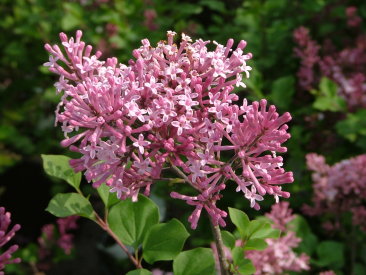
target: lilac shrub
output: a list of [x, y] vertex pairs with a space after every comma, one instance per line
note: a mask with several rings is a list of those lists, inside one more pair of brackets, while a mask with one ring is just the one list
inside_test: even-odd
[[52, 265], [52, 257], [54, 257], [56, 253], [56, 249], [60, 249], [67, 255], [71, 255], [72, 250], [74, 247], [74, 234], [69, 231], [78, 229], [77, 221], [81, 217], [77, 216], [69, 216], [69, 217], [57, 219], [56, 224], [47, 224], [42, 227], [41, 231], [41, 235], [38, 239], [38, 254], [39, 260], [37, 263], [37, 268], [43, 271], [46, 271], [50, 269]]
[[[228, 39], [226, 47], [214, 41], [215, 49], [210, 51], [207, 47], [211, 41], [193, 40], [183, 33], [180, 44], [174, 44], [175, 32], [168, 31], [167, 41], [160, 41], [154, 49], [145, 38], [141, 47], [133, 51], [134, 58], [127, 65], [118, 63], [116, 58], [108, 58], [104, 61], [100, 60], [102, 54], [99, 50], [93, 55], [91, 46], [81, 41], [82, 31], [76, 31], [76, 37], [68, 38], [65, 33], [60, 34], [63, 50], [57, 45], [45, 45], [46, 50], [51, 54], [49, 62], [45, 63], [50, 71], [60, 76], [55, 85], [57, 92], [63, 94], [56, 111], [56, 123], [60, 124], [65, 136], [61, 145], [82, 156], [78, 159], [71, 160], [71, 165], [76, 172], [85, 171], [86, 178], [96, 188], [104, 183], [121, 199], [131, 198], [136, 201], [140, 191], [149, 196], [151, 185], [157, 180], [165, 177], [166, 169], [171, 169], [199, 193], [193, 197], [172, 191], [171, 197], [183, 200], [195, 208], [189, 219], [192, 228], [196, 228], [202, 209], [207, 211], [214, 225], [224, 226], [227, 213], [215, 206], [230, 179], [237, 184], [237, 188], [249, 202], [251, 207], [258, 210], [265, 194], [272, 195], [277, 202], [280, 197], [288, 198], [290, 194], [281, 189], [281, 184], [293, 182], [293, 174], [282, 169], [283, 159], [276, 153], [285, 153], [287, 148], [281, 145], [290, 137], [286, 123], [291, 119], [289, 112], [279, 116], [274, 105], [268, 106], [266, 100], [249, 104], [245, 98], [241, 105], [233, 104], [240, 99], [233, 91], [235, 87], [246, 87], [242, 80], [242, 72], [247, 78], [251, 69], [246, 63], [253, 55], [243, 52], [247, 42], [241, 40], [234, 50], [234, 39]], [[222, 155], [232, 154], [230, 159], [223, 159]]]
[[[18, 224], [14, 225], [10, 230], [11, 218], [11, 214], [10, 212], [6, 212], [4, 207], [0, 207], [0, 248], [3, 248], [14, 236], [16, 232], [20, 229], [20, 225]], [[13, 258], [12, 260], [12, 254], [16, 251], [18, 250], [18, 245], [14, 244], [4, 251], [0, 249], [0, 275], [4, 275], [4, 272], [2, 271], [7, 264], [18, 263], [21, 261], [20, 258]]]
[[[39, 255], [41, 259], [43, 259], [50, 255], [52, 248], [56, 245], [63, 250], [65, 254], [69, 255], [74, 245], [73, 243], [74, 235], [69, 232], [70, 230], [74, 230], [78, 228], [77, 221], [79, 218], [79, 216], [71, 216], [66, 218], [61, 218], [57, 220], [57, 227], [53, 224], [47, 224], [42, 227], [42, 235], [38, 238], [39, 248]], [[57, 234], [55, 234], [55, 229], [57, 229]]]
[[[359, 226], [362, 230], [366, 231], [366, 207], [364, 206], [366, 194], [366, 155], [360, 155], [349, 159], [343, 160], [331, 166], [326, 163], [323, 156], [312, 153], [307, 155], [307, 165], [309, 169], [313, 171], [312, 178], [314, 183], [313, 187], [314, 191], [312, 206], [304, 205], [304, 212], [311, 216], [317, 216], [329, 214], [333, 217], [339, 217], [340, 214], [348, 213], [352, 213], [352, 220], [353, 224]], [[336, 218], [334, 222], [329, 221], [324, 224], [325, 228], [331, 230], [339, 229], [340, 225]]]
[[357, 15], [357, 8], [353, 6], [346, 8], [347, 24], [351, 32], [357, 31], [359, 33], [352, 37], [352, 41], [346, 41], [346, 46], [338, 51], [332, 41], [326, 40], [322, 48], [316, 41], [311, 38], [310, 31], [306, 28], [302, 26], [296, 29], [293, 34], [296, 46], [294, 50], [295, 54], [301, 61], [301, 65], [297, 74], [300, 87], [305, 90], [310, 90], [316, 88], [321, 76], [325, 76], [337, 83], [339, 87], [338, 94], [347, 101], [348, 109], [353, 110], [366, 107], [366, 75], [364, 74], [366, 67], [366, 38], [365, 33], [360, 32], [361, 28], [362, 18]]

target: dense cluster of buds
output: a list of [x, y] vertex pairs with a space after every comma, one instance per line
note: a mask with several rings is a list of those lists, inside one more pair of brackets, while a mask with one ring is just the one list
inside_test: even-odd
[[[307, 155], [307, 165], [309, 169], [313, 171], [312, 178], [314, 182], [313, 189], [314, 189], [313, 206], [304, 205], [304, 211], [309, 215], [318, 215], [331, 214], [332, 217], [337, 217], [343, 213], [352, 213], [353, 224], [360, 226], [366, 232], [366, 209], [365, 205], [366, 191], [366, 155], [362, 155], [342, 161], [331, 166], [326, 163], [323, 156], [312, 153]], [[339, 224], [328, 221], [325, 225], [327, 229], [337, 229]]]
[[297, 247], [301, 241], [289, 227], [288, 223], [296, 217], [292, 213], [288, 202], [281, 202], [281, 203], [273, 205], [270, 213], [266, 215], [273, 223], [273, 227], [282, 230], [281, 236], [277, 239], [266, 239], [268, 247], [262, 251], [251, 250], [246, 252], [245, 256], [252, 261], [256, 269], [256, 275], [263, 274], [271, 274], [275, 275], [285, 274], [290, 271], [299, 272], [309, 269], [309, 256], [304, 253], [298, 255], [292, 250]]
[[[366, 76], [364, 73], [366, 69], [366, 37], [364, 33], [356, 36], [353, 41], [348, 41], [346, 46], [341, 50], [337, 50], [330, 40], [327, 40], [322, 48], [315, 40], [311, 38], [308, 28], [300, 27], [294, 31], [294, 40], [297, 45], [294, 51], [301, 61], [301, 65], [297, 74], [299, 81], [299, 85], [305, 90], [315, 89], [319, 81], [319, 76], [324, 76], [329, 78], [339, 85], [339, 95], [345, 99], [349, 108], [353, 110], [357, 108], [366, 108]], [[362, 20], [357, 14], [357, 9], [354, 7], [349, 7], [346, 11], [348, 22], [348, 26], [354, 29], [360, 25]]]
[[[3, 248], [14, 236], [16, 232], [20, 229], [20, 225], [18, 224], [14, 225], [11, 229], [9, 227], [11, 223], [11, 216], [10, 212], [6, 212], [4, 207], [0, 207], [0, 248]], [[7, 264], [18, 263], [22, 260], [19, 258], [12, 259], [12, 254], [18, 249], [18, 245], [13, 245], [8, 248], [8, 249], [4, 251], [0, 250], [0, 275], [4, 275], [4, 272], [2, 271]]]
[[192, 228], [196, 228], [202, 208], [208, 212], [214, 224], [224, 226], [227, 213], [217, 208], [215, 203], [223, 196], [219, 193], [226, 188], [225, 183], [231, 180], [237, 183], [237, 192], [241, 191], [252, 207], [259, 210], [259, 203], [265, 194], [273, 195], [277, 202], [279, 197], [289, 197], [289, 193], [281, 190], [281, 184], [293, 182], [293, 175], [282, 168], [283, 162], [282, 157], [275, 154], [287, 151], [282, 145], [289, 137], [287, 123], [291, 118], [289, 112], [279, 116], [274, 106], [267, 106], [266, 100], [249, 104], [245, 99], [240, 107], [232, 103], [240, 99], [233, 91], [235, 87], [246, 87], [242, 81], [242, 73], [249, 77], [250, 68], [246, 63], [252, 54], [243, 54], [246, 41], [240, 41], [234, 50], [234, 39], [229, 39], [225, 47], [215, 42], [216, 48], [212, 52], [206, 47], [210, 41], [198, 40], [194, 42], [187, 35], [182, 34], [180, 45], [174, 43], [175, 32], [168, 31], [167, 41], [160, 41], [154, 49], [147, 39], [142, 40], [142, 46], [133, 51], [134, 58], [128, 65], [118, 64], [117, 58], [109, 58], [105, 61], [99, 60], [101, 52], [92, 53], [92, 47], [81, 41], [82, 31], [77, 31], [75, 38], [60, 34], [64, 52], [56, 45], [45, 44], [46, 50], [51, 54], [49, 62], [45, 63], [51, 71], [61, 76], [55, 86], [58, 92], [64, 91], [56, 112], [56, 122], [61, 123], [65, 138], [60, 144], [83, 156], [79, 159], [72, 160], [71, 164], [75, 171], [85, 171], [85, 177], [97, 187], [104, 183], [121, 199], [131, 198], [135, 202], [141, 189], [148, 195], [153, 182], [163, 177], [167, 169], [172, 169], [200, 193], [194, 197], [172, 192], [171, 197], [184, 200], [196, 208], [189, 218]]

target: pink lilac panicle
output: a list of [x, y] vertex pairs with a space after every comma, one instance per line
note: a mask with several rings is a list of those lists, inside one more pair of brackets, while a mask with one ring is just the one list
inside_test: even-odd
[[[347, 41], [343, 49], [337, 51], [329, 38], [325, 41], [320, 55], [320, 46], [316, 41], [311, 38], [309, 30], [302, 26], [294, 30], [294, 40], [297, 45], [294, 50], [296, 56], [300, 58], [301, 62], [299, 70], [297, 74], [300, 87], [304, 90], [316, 89], [322, 75], [329, 78], [339, 85], [338, 94], [346, 100], [349, 110], [353, 111], [357, 109], [366, 107], [366, 75], [363, 73], [366, 69], [366, 37], [364, 32], [354, 36], [351, 41]], [[357, 9], [354, 7], [347, 7], [346, 12], [348, 25], [353, 28], [359, 26], [362, 22], [362, 18], [357, 15]]]
[[158, 25], [155, 21], [157, 17], [157, 14], [155, 9], [151, 8], [150, 9], [146, 9], [144, 12], [144, 26], [145, 26], [151, 31], [157, 30], [159, 26]]
[[288, 223], [296, 217], [293, 214], [288, 202], [281, 202], [281, 203], [273, 205], [271, 212], [266, 215], [273, 223], [273, 227], [281, 230], [282, 232], [281, 236], [277, 239], [266, 239], [268, 246], [264, 251], [258, 251], [254, 250], [245, 252], [245, 257], [252, 261], [256, 269], [256, 275], [263, 274], [277, 274], [275, 275], [285, 274], [290, 271], [299, 272], [305, 270], [309, 270], [309, 256], [304, 253], [298, 255], [292, 250], [297, 247], [302, 240], [296, 236], [295, 233], [290, 230]]
[[[307, 155], [307, 164], [312, 173], [314, 195], [312, 199], [314, 206], [305, 205], [303, 209], [306, 214], [319, 216], [325, 214], [330, 214], [334, 219], [342, 213], [352, 213], [352, 218], [353, 224], [360, 226], [361, 230], [366, 230], [366, 207], [364, 207], [366, 194], [366, 155], [360, 155], [337, 163], [331, 166], [327, 165], [323, 156], [312, 153]], [[329, 221], [324, 224], [328, 229], [336, 229], [339, 227]]]
[[357, 8], [354, 6], [350, 6], [346, 8], [347, 23], [349, 27], [357, 27], [362, 23], [362, 19], [361, 17], [357, 15]]
[[[0, 207], [0, 248], [3, 249], [3, 248], [14, 236], [16, 232], [20, 229], [20, 225], [18, 224], [14, 225], [10, 230], [11, 216], [10, 212], [6, 212], [4, 207]], [[4, 272], [2, 271], [5, 267], [5, 265], [14, 263], [18, 263], [22, 260], [19, 258], [13, 258], [12, 260], [12, 254], [18, 249], [18, 245], [13, 245], [4, 251], [2, 249], [0, 252], [0, 275], [4, 275]]]
[[289, 202], [280, 202], [280, 203], [273, 205], [272, 208], [271, 212], [266, 214], [266, 217], [270, 219], [273, 223], [272, 227], [280, 230], [283, 232], [285, 232], [290, 221], [291, 222], [295, 217], [296, 216], [292, 214], [292, 210], [289, 206]]
[[56, 245], [59, 247], [68, 255], [70, 254], [72, 249], [74, 246], [73, 241], [74, 235], [68, 231], [78, 229], [77, 221], [79, 218], [79, 216], [71, 216], [64, 218], [59, 218], [57, 221], [57, 227], [53, 224], [47, 224], [42, 227], [42, 235], [38, 238], [40, 259], [44, 259], [52, 254], [52, 250]]
[[319, 55], [318, 55], [320, 47], [315, 41], [311, 39], [308, 28], [303, 27], [299, 27], [294, 31], [293, 36], [295, 41], [298, 45], [294, 50], [295, 55], [300, 58], [301, 62], [299, 71], [298, 71], [297, 75], [299, 82], [300, 87], [305, 90], [309, 90], [313, 88], [317, 80], [315, 76], [314, 68], [320, 59]]
[[[280, 197], [288, 198], [290, 194], [281, 189], [282, 184], [294, 182], [292, 173], [284, 171], [282, 157], [276, 155], [287, 151], [282, 145], [289, 137], [287, 122], [292, 118], [288, 112], [280, 116], [273, 105], [267, 106], [266, 100], [249, 104], [245, 99], [241, 106], [234, 104], [239, 98], [233, 93], [234, 87], [244, 87], [242, 72], [247, 78], [251, 69], [246, 63], [253, 56], [243, 51], [246, 45], [246, 41], [240, 41], [235, 49], [233, 39], [229, 39], [225, 47], [214, 41], [217, 48], [211, 51], [206, 47], [211, 41], [193, 40], [183, 33], [180, 44], [174, 44], [175, 32], [168, 31], [167, 41], [160, 41], [154, 49], [145, 38], [141, 47], [133, 51], [134, 58], [127, 65], [118, 63], [117, 58], [109, 58], [105, 61], [99, 60], [101, 52], [92, 53], [92, 47], [81, 41], [82, 31], [77, 31], [76, 36], [69, 38], [64, 33], [60, 34], [63, 50], [59, 46], [46, 44], [45, 48], [51, 55], [50, 62], [46, 63], [50, 71], [61, 76], [56, 89], [64, 93], [56, 111], [56, 123], [60, 123], [65, 136], [61, 144], [83, 156], [70, 162], [75, 171], [85, 171], [86, 179], [97, 187], [104, 183], [121, 199], [131, 198], [136, 201], [141, 190], [148, 196], [153, 182], [163, 176], [165, 168], [176, 167], [175, 171], [184, 175], [186, 181], [199, 193], [195, 196], [188, 196], [174, 192], [170, 193], [172, 197], [184, 200], [195, 208], [189, 220], [195, 229], [202, 210], [207, 211], [215, 225], [225, 226], [226, 212], [216, 207], [216, 203], [221, 197], [228, 181], [236, 182], [237, 188], [256, 210], [260, 208], [259, 203], [266, 194], [273, 196], [277, 202]], [[231, 160], [227, 162], [220, 160], [223, 151], [233, 154]]]

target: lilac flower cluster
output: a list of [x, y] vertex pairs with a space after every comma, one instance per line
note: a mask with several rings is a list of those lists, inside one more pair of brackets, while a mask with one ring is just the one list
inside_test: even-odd
[[[16, 232], [20, 229], [20, 225], [18, 224], [14, 225], [11, 229], [9, 228], [11, 221], [11, 216], [10, 212], [6, 212], [4, 207], [0, 207], [0, 248], [4, 247], [14, 236]], [[18, 263], [21, 261], [20, 258], [10, 259], [12, 258], [12, 254], [18, 249], [18, 245], [13, 245], [8, 248], [8, 249], [4, 251], [0, 251], [0, 275], [4, 275], [4, 272], [2, 271], [7, 264]]]
[[[366, 37], [364, 33], [361, 33], [355, 37], [353, 41], [347, 41], [347, 45], [343, 49], [338, 51], [330, 40], [326, 40], [323, 47], [322, 47], [314, 40], [311, 37], [308, 29], [304, 27], [299, 27], [293, 34], [295, 42], [297, 45], [294, 50], [295, 54], [301, 61], [301, 65], [297, 74], [299, 80], [299, 84], [302, 89], [307, 90], [314, 89], [319, 81], [319, 76], [324, 76], [330, 78], [339, 85], [339, 95], [343, 97], [346, 101], [350, 110], [366, 107], [366, 75], [363, 73], [366, 69]], [[362, 18], [357, 15], [357, 8], [351, 7], [346, 8], [347, 22], [348, 26], [354, 30], [362, 24]], [[320, 48], [322, 51], [320, 55]]]
[[[75, 38], [60, 34], [64, 51], [57, 45], [45, 45], [46, 50], [51, 54], [49, 62], [45, 63], [51, 71], [61, 76], [55, 84], [58, 93], [64, 92], [56, 111], [56, 122], [61, 123], [65, 138], [60, 144], [83, 156], [79, 159], [72, 160], [71, 164], [75, 171], [85, 171], [85, 177], [97, 187], [104, 183], [121, 199], [131, 198], [135, 202], [141, 189], [147, 196], [154, 181], [164, 177], [167, 169], [171, 168], [199, 193], [195, 196], [187, 196], [173, 191], [171, 197], [184, 200], [196, 208], [189, 218], [192, 228], [196, 228], [202, 209], [207, 210], [215, 225], [225, 226], [226, 213], [215, 206], [221, 196], [220, 192], [225, 189], [227, 180], [237, 182], [237, 192], [241, 191], [252, 207], [259, 210], [259, 203], [265, 194], [273, 195], [277, 202], [279, 197], [289, 198], [289, 193], [281, 190], [281, 184], [293, 182], [293, 174], [282, 169], [283, 159], [275, 154], [287, 151], [282, 145], [289, 137], [287, 123], [291, 118], [289, 112], [279, 116], [274, 106], [267, 106], [266, 100], [249, 104], [246, 99], [241, 106], [232, 104], [240, 98], [233, 92], [234, 87], [246, 87], [242, 80], [242, 72], [248, 77], [251, 69], [246, 63], [253, 55], [242, 53], [247, 43], [241, 40], [234, 50], [234, 41], [230, 38], [225, 47], [215, 42], [216, 48], [212, 52], [207, 48], [209, 41], [198, 40], [193, 42], [189, 36], [182, 34], [180, 45], [174, 43], [175, 33], [169, 30], [166, 41], [160, 41], [154, 49], [145, 38], [141, 47], [133, 51], [134, 58], [128, 65], [118, 64], [117, 58], [109, 58], [105, 61], [98, 60], [102, 54], [98, 51], [92, 56], [92, 47], [81, 41], [82, 31], [77, 31]], [[221, 155], [232, 155], [226, 160], [222, 160]]]
[[296, 217], [292, 213], [292, 209], [289, 208], [289, 202], [281, 202], [281, 203], [273, 205], [270, 213], [265, 215], [272, 220], [274, 228], [280, 229], [282, 232], [282, 236], [277, 239], [266, 239], [268, 246], [264, 251], [247, 251], [245, 254], [246, 258], [250, 259], [253, 263], [256, 269], [256, 275], [263, 274], [285, 274], [290, 271], [299, 272], [305, 270], [309, 270], [309, 256], [304, 253], [298, 255], [292, 250], [297, 247], [301, 241], [301, 239], [297, 237], [294, 232], [290, 230], [288, 223]]
[[80, 216], [69, 216], [71, 217], [61, 218], [57, 220], [57, 235], [55, 236], [56, 230], [55, 232], [56, 226], [53, 224], [47, 224], [42, 227], [42, 235], [38, 238], [39, 248], [39, 253], [40, 259], [44, 260], [44, 259], [48, 257], [51, 253], [52, 248], [56, 245], [64, 250], [65, 254], [69, 255], [73, 247], [73, 241], [74, 235], [69, 232], [71, 230], [77, 229], [78, 227], [77, 223], [76, 223]]
[[[366, 154], [362, 155], [342, 161], [331, 166], [326, 163], [323, 156], [312, 153], [306, 156], [308, 168], [313, 171], [312, 178], [314, 182], [313, 189], [314, 189], [313, 202], [314, 206], [304, 205], [304, 212], [309, 215], [314, 216], [329, 214], [333, 217], [337, 217], [342, 213], [352, 213], [353, 224], [359, 226], [362, 230], [366, 231], [366, 209], [365, 205], [366, 191]], [[334, 230], [340, 226], [336, 220], [332, 224], [331, 220], [324, 224], [326, 228]]]

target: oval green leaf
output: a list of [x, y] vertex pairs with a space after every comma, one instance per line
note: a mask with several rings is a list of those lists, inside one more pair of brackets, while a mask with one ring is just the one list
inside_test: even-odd
[[248, 233], [248, 229], [250, 222], [248, 216], [242, 211], [234, 208], [230, 208], [229, 206], [229, 212], [230, 218], [233, 223], [237, 228], [242, 238], [246, 238]]
[[159, 213], [157, 205], [154, 202], [140, 194], [137, 202], [133, 202], [130, 198], [112, 206], [108, 215], [108, 221], [109, 225], [112, 230], [124, 244], [133, 246], [135, 249], [142, 243], [145, 236], [149, 229], [159, 221]]
[[250, 239], [255, 239], [255, 238], [259, 239], [270, 238], [275, 238], [279, 236], [280, 232], [281, 231], [272, 228], [270, 223], [266, 221], [260, 220], [254, 220], [252, 221], [251, 221], [249, 226], [248, 233]]
[[105, 206], [106, 207], [108, 208], [119, 202], [120, 200], [117, 198], [116, 193], [111, 193], [110, 191], [110, 187], [109, 187], [104, 183], [97, 188], [97, 191]]
[[94, 220], [95, 218], [93, 208], [89, 201], [81, 195], [77, 193], [60, 193], [53, 197], [49, 203], [47, 209], [45, 210], [58, 217], [66, 217], [74, 215], [82, 216]]
[[78, 189], [80, 185], [81, 177], [81, 173], [75, 173], [69, 164], [70, 158], [62, 155], [41, 155], [43, 162], [43, 166], [44, 170], [48, 175], [56, 177], [64, 180], [76, 189]]
[[201, 274], [210, 275], [216, 275], [215, 267], [215, 263], [213, 255], [212, 250], [208, 248], [196, 248], [194, 249], [182, 252], [174, 259], [173, 263], [173, 267], [174, 275], [203, 275]]
[[245, 243], [244, 250], [264, 250], [268, 245], [264, 239], [250, 239]]
[[182, 249], [185, 242], [189, 235], [189, 234], [182, 223], [176, 219], [173, 219], [167, 223], [163, 223], [154, 225], [149, 232], [145, 239], [143, 243], [143, 257], [147, 262], [151, 264], [156, 261], [163, 260], [173, 260], [179, 253]]
[[222, 238], [223, 242], [226, 247], [233, 248], [235, 245], [235, 237], [230, 232], [226, 231], [221, 231]]

